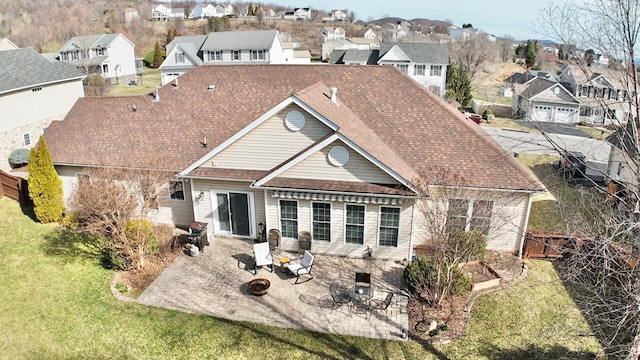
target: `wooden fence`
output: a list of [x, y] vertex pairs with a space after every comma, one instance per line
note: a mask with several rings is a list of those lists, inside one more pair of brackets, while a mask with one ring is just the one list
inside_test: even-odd
[[523, 258], [547, 258], [552, 259], [561, 257], [563, 248], [569, 243], [579, 239], [577, 236], [570, 234], [555, 233], [551, 232], [529, 230], [526, 234], [523, 249]]
[[23, 206], [29, 206], [32, 204], [30, 198], [28, 194], [28, 184], [26, 180], [20, 177], [14, 176], [0, 170], [0, 198], [5, 197], [5, 196], [9, 198], [19, 202]]

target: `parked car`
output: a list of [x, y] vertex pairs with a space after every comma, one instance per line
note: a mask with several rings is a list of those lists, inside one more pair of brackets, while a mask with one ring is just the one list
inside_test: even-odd
[[477, 124], [479, 124], [485, 121], [482, 117], [481, 115], [470, 113], [468, 113], [467, 116], [467, 118], [473, 121]]
[[562, 158], [559, 163], [558, 170], [566, 177], [584, 177], [586, 172], [586, 158], [584, 154], [580, 152], [576, 151], [566, 151], [562, 154]]

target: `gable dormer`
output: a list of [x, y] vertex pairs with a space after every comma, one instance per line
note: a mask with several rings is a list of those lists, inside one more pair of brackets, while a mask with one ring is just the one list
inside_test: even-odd
[[395, 44], [391, 49], [384, 54], [378, 61], [379, 64], [390, 63], [404, 62], [408, 63], [412, 61], [407, 54]]

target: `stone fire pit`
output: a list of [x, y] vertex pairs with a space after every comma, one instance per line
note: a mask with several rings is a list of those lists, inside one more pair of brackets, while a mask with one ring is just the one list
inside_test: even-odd
[[270, 286], [270, 282], [268, 279], [262, 278], [258, 278], [251, 280], [248, 284], [248, 288], [250, 293], [257, 296], [261, 296], [266, 294], [267, 293]]

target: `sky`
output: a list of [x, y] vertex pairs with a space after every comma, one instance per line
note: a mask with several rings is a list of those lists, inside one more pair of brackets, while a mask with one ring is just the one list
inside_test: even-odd
[[549, 0], [531, 0], [525, 1], [503, 0], [443, 0], [398, 0], [394, 1], [382, 0], [357, 0], [353, 1], [325, 0], [274, 0], [275, 4], [294, 7], [310, 7], [314, 9], [330, 11], [332, 9], [347, 9], [354, 12], [357, 19], [362, 20], [383, 18], [385, 15], [407, 19], [424, 18], [431, 20], [450, 20], [455, 25], [461, 27], [463, 23], [471, 23], [476, 28], [498, 37], [509, 35], [513, 36], [516, 40], [539, 39], [549, 38], [539, 31], [540, 26], [537, 25], [541, 10], [547, 8]]

